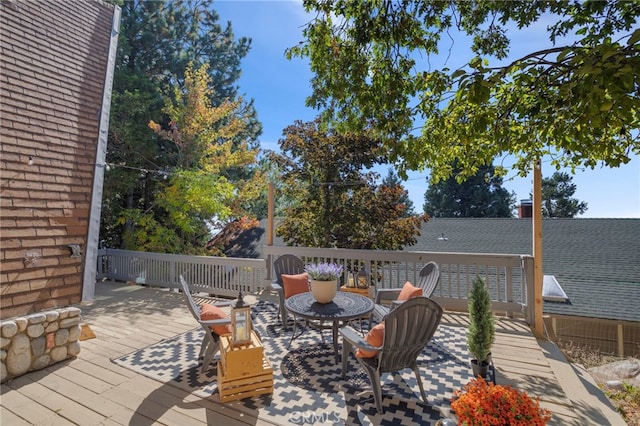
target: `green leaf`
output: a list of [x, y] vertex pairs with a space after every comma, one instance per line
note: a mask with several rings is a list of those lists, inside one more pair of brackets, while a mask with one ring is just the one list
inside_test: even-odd
[[640, 41], [640, 29], [636, 29], [632, 34], [627, 43], [628, 46], [632, 46], [639, 41]]
[[612, 108], [613, 104], [611, 101], [606, 101], [601, 104], [599, 109], [601, 112], [605, 112], [608, 111]]
[[451, 76], [452, 79], [455, 79], [459, 77], [467, 74], [467, 72], [463, 69], [459, 69], [455, 71]]
[[565, 59], [568, 54], [572, 52], [572, 49], [564, 49], [557, 57], [557, 61], [560, 62]]

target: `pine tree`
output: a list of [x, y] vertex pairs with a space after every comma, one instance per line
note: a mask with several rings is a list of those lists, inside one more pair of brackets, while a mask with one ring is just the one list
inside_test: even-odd
[[432, 217], [460, 217], [464, 218], [475, 217], [512, 217], [515, 204], [515, 194], [507, 191], [502, 185], [502, 178], [495, 175], [493, 165], [480, 167], [475, 175], [460, 182], [455, 178], [460, 169], [454, 166], [452, 177], [429, 186], [425, 194], [425, 203], [423, 207], [425, 213]]
[[555, 172], [551, 178], [546, 178], [542, 179], [542, 211], [543, 217], [554, 218], [571, 218], [584, 213], [587, 209], [587, 203], [578, 200], [572, 197], [576, 190], [576, 185], [572, 183], [572, 178], [569, 174], [562, 172]]

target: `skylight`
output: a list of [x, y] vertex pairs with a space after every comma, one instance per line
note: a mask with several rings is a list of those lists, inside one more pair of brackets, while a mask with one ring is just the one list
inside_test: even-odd
[[544, 275], [543, 280], [543, 289], [542, 293], [544, 301], [563, 302], [567, 302], [570, 300], [556, 279], [554, 275]]

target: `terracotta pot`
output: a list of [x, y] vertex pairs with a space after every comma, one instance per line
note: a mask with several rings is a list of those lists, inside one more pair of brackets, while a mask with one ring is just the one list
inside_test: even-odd
[[322, 281], [310, 280], [310, 288], [313, 296], [315, 300], [319, 303], [331, 303], [336, 294], [338, 288], [337, 285], [337, 280], [329, 281]]

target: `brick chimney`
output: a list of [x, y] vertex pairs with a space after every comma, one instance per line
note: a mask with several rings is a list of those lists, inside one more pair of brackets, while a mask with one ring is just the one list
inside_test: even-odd
[[518, 207], [518, 217], [521, 218], [531, 218], [532, 216], [532, 200], [528, 199], [526, 200], [521, 200], [520, 204]]

